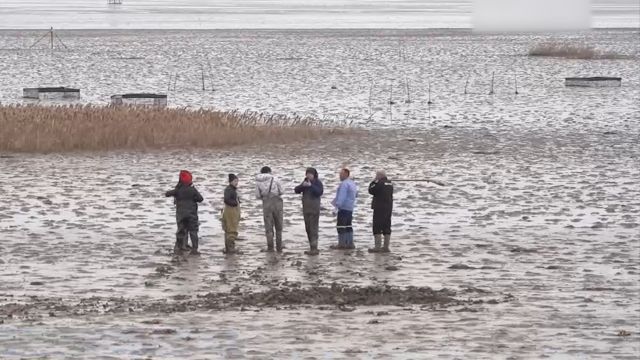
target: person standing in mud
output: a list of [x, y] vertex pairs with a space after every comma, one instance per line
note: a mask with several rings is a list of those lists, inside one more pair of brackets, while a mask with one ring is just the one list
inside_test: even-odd
[[269, 167], [265, 165], [256, 177], [256, 197], [262, 201], [263, 214], [265, 230], [267, 241], [267, 252], [274, 252], [274, 227], [275, 229], [275, 248], [277, 252], [282, 252], [283, 247], [282, 240], [283, 218], [283, 203], [282, 196], [283, 192], [281, 183], [273, 176]]
[[[393, 206], [393, 184], [387, 177], [385, 171], [380, 170], [376, 172], [375, 179], [370, 183], [368, 191], [373, 196], [372, 200], [373, 220], [374, 248], [369, 248], [370, 253], [390, 252], [389, 248], [391, 232], [391, 221]], [[384, 235], [384, 243], [382, 246], [382, 238]]]
[[238, 231], [241, 213], [240, 212], [240, 202], [237, 191], [239, 180], [237, 176], [229, 173], [228, 178], [229, 185], [225, 188], [224, 195], [224, 204], [225, 204], [222, 216], [222, 226], [225, 233], [225, 245], [224, 254], [232, 254], [236, 253], [235, 243], [238, 237]]
[[333, 249], [354, 249], [352, 221], [354, 208], [357, 195], [357, 185], [350, 177], [350, 171], [345, 168], [340, 171], [339, 176], [341, 181], [332, 204], [337, 210], [337, 221], [338, 243], [339, 244], [330, 246]]
[[199, 255], [198, 248], [198, 232], [199, 228], [198, 209], [198, 203], [203, 202], [203, 197], [193, 185], [192, 180], [192, 175], [189, 171], [183, 170], [179, 172], [179, 181], [175, 188], [165, 193], [165, 197], [173, 197], [176, 208], [176, 219], [177, 223], [176, 242], [174, 248], [174, 253], [178, 254], [182, 251], [188, 250], [188, 237], [190, 237], [192, 245], [191, 252], [192, 255]]
[[321, 202], [321, 197], [323, 194], [323, 185], [318, 176], [318, 172], [313, 168], [307, 168], [305, 174], [305, 178], [301, 184], [294, 188], [295, 194], [302, 194], [303, 214], [305, 223], [305, 227], [310, 247], [310, 251], [305, 251], [305, 254], [310, 255], [319, 255], [318, 245], [319, 221]]

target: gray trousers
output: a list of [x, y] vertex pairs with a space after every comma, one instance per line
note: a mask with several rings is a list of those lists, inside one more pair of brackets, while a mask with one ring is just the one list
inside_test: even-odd
[[263, 199], [263, 216], [268, 248], [272, 249], [274, 246], [274, 227], [275, 231], [276, 247], [278, 250], [282, 249], [282, 240], [283, 218], [283, 199], [274, 196]]
[[312, 249], [317, 249], [318, 243], [319, 224], [319, 220], [320, 214], [318, 213], [303, 213], [305, 224], [305, 228], [307, 233], [309, 244]]

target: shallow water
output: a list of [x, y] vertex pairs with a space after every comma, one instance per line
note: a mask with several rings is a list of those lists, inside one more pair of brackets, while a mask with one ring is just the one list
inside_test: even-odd
[[[633, 129], [640, 115], [640, 47], [637, 30], [605, 30], [568, 34], [476, 35], [466, 30], [351, 30], [290, 31], [65, 31], [58, 34], [70, 50], [48, 51], [44, 42], [26, 51], [43, 33], [28, 31], [0, 31], [0, 61], [8, 65], [0, 74], [0, 100], [4, 103], [35, 103], [22, 97], [22, 87], [67, 85], [81, 89], [81, 104], [108, 104], [111, 95], [132, 92], [168, 92], [170, 106], [250, 110], [267, 113], [293, 114], [374, 127], [413, 127], [428, 128], [447, 125], [495, 129], [506, 127], [553, 128], [564, 129], [584, 126], [593, 130]], [[547, 41], [586, 44], [631, 58], [620, 60], [580, 60], [527, 57], [527, 53], [533, 45]], [[564, 88], [564, 78], [575, 76], [619, 76], [623, 78], [621, 88], [591, 89]], [[203, 68], [206, 90], [202, 91]], [[490, 95], [492, 79], [494, 94]]]
[[[384, 32], [378, 37], [369, 32], [209, 32], [197, 34], [181, 32], [66, 33], [73, 50], [63, 53], [0, 50], [1, 60], [16, 64], [0, 73], [2, 102], [21, 102], [19, 91], [23, 84], [72, 79], [83, 88], [83, 103], [103, 103], [108, 95], [124, 88], [162, 86], [171, 71], [160, 64], [175, 63], [177, 68], [200, 56], [189, 51], [198, 39], [217, 55], [216, 68], [226, 69], [218, 90], [203, 97], [202, 104], [224, 108], [238, 107], [273, 112], [315, 114], [329, 121], [349, 119], [374, 130], [354, 137], [329, 139], [315, 143], [227, 149], [32, 155], [0, 154], [0, 197], [0, 353], [1, 358], [65, 357], [160, 358], [478, 358], [638, 358], [640, 325], [640, 160], [640, 77], [637, 59], [596, 61], [527, 58], [522, 55], [534, 36], [477, 36], [457, 31]], [[275, 306], [239, 306], [193, 309], [205, 294], [240, 291], [252, 295], [270, 288], [330, 286], [333, 282], [356, 286], [425, 286], [451, 289], [459, 303], [432, 307], [409, 303], [398, 306], [329, 305]], [[300, 199], [291, 192], [285, 196], [285, 254], [277, 255], [259, 252], [265, 246], [259, 203], [253, 197], [252, 176], [264, 165], [271, 166], [290, 191], [304, 175], [305, 166], [316, 166], [326, 183], [319, 258], [306, 258]], [[200, 207], [202, 257], [175, 258], [170, 255], [175, 229], [172, 201], [163, 197], [183, 167], [191, 170], [206, 202]], [[436, 179], [446, 182], [444, 187], [422, 182], [396, 182], [392, 255], [372, 255], [365, 251], [371, 244], [368, 181], [378, 167], [385, 167], [392, 179]], [[337, 239], [329, 203], [337, 185], [337, 170], [348, 165], [361, 188], [355, 220], [357, 250], [343, 253], [327, 249]], [[231, 171], [240, 175], [243, 218], [239, 245], [244, 255], [225, 258], [218, 214], [226, 176]], [[370, 80], [387, 73], [399, 82], [413, 66], [412, 83], [439, 69], [443, 75], [432, 80], [433, 105], [429, 119], [424, 81], [409, 105], [398, 96], [390, 117], [386, 112], [389, 93], [382, 86], [373, 97], [378, 113], [367, 121]], [[629, 55], [638, 54], [637, 31], [602, 31], [574, 36]], [[562, 86], [564, 75], [622, 75], [623, 87], [604, 89], [569, 89]], [[513, 95], [506, 75], [493, 96], [487, 96], [487, 75], [494, 69], [508, 69], [515, 60], [522, 69], [520, 95]], [[202, 93], [186, 80], [171, 97], [173, 105], [191, 105]], [[461, 90], [470, 67], [479, 70], [466, 98]], [[17, 33], [1, 32], [0, 43], [9, 48], [20, 43]], [[407, 43], [407, 68], [398, 66], [398, 42]], [[112, 59], [140, 54], [145, 60]], [[168, 37], [169, 48], [158, 50]]]

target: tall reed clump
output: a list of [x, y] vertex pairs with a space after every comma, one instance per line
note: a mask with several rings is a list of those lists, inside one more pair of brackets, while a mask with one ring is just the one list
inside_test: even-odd
[[583, 45], [576, 45], [558, 42], [547, 42], [538, 44], [530, 48], [528, 55], [536, 57], [555, 57], [571, 59], [626, 59], [631, 58], [630, 56], [609, 52], [602, 52], [591, 46]]
[[0, 106], [0, 152], [55, 152], [174, 148], [210, 148], [250, 144], [287, 143], [303, 140], [321, 138], [326, 136], [347, 134], [351, 131], [344, 127], [328, 127], [311, 118], [291, 117], [252, 112], [172, 109], [133, 107], [60, 106]]

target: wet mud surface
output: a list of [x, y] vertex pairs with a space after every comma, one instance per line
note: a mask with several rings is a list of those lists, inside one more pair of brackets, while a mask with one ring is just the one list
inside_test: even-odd
[[[209, 359], [214, 358], [405, 359], [428, 358], [638, 358], [640, 351], [640, 118], [638, 60], [590, 61], [519, 58], [534, 39], [525, 35], [508, 38], [451, 33], [407, 35], [407, 70], [398, 65], [398, 34], [376, 37], [339, 33], [316, 37], [298, 33], [269, 35], [274, 53], [263, 55], [265, 34], [255, 37], [235, 34], [216, 37], [207, 48], [220, 56], [211, 60], [221, 68], [218, 91], [202, 95], [198, 90], [199, 70], [185, 71], [171, 101], [187, 106], [197, 90], [203, 104], [345, 119], [376, 130], [351, 138], [330, 138], [320, 142], [233, 149], [65, 154], [0, 154], [0, 358], [108, 358]], [[8, 84], [1, 93], [6, 102], [19, 102], [19, 79], [39, 84], [40, 77], [81, 84], [89, 95], [81, 101], [101, 103], [107, 96], [139, 83], [149, 88], [166, 88], [169, 73], [180, 70], [178, 58], [154, 65], [167, 71], [150, 69], [140, 62], [127, 62], [128, 72], [113, 74], [114, 63], [101, 61], [118, 38], [98, 38], [88, 59], [82, 36], [69, 40], [80, 55], [65, 63], [56, 55], [4, 50], [0, 57], [16, 65], [1, 74]], [[201, 256], [173, 257], [174, 208], [162, 194], [175, 185], [179, 169], [190, 169], [205, 200], [200, 209]], [[391, 254], [369, 254], [371, 215], [366, 187], [377, 168], [385, 168], [391, 179], [436, 179], [446, 186], [420, 182], [396, 182]], [[253, 195], [253, 176], [267, 164], [290, 191], [285, 196], [284, 254], [266, 253], [260, 205]], [[330, 206], [340, 166], [349, 166], [360, 189], [354, 220], [356, 250], [330, 251], [328, 247], [338, 241]], [[320, 223], [320, 257], [309, 257], [299, 198], [292, 193], [308, 165], [318, 168], [326, 189]], [[239, 174], [242, 217], [238, 245], [244, 254], [225, 257], [219, 215], [227, 173]], [[158, 42], [173, 44], [168, 53], [192, 56], [181, 47], [191, 47], [198, 36], [177, 32], [169, 42], [164, 33], [139, 42], [140, 35], [120, 34], [130, 41], [123, 53], [134, 51], [150, 58], [160, 58]], [[566, 89], [561, 77], [595, 73], [623, 76], [623, 87], [614, 89]], [[635, 32], [601, 31], [587, 35], [588, 40], [625, 54], [638, 54]], [[388, 116], [388, 84], [399, 90], [405, 69], [415, 89], [413, 103], [397, 100]], [[370, 79], [392, 73], [375, 84], [372, 96], [374, 117], [368, 115]], [[518, 70], [521, 94], [511, 96], [513, 63]], [[425, 79], [432, 78], [434, 105], [427, 110]], [[496, 95], [486, 96], [487, 80], [496, 70]], [[460, 90], [471, 72], [468, 97]], [[10, 45], [16, 40], [5, 34], [2, 41]]]
[[[590, 132], [520, 134], [514, 130], [493, 131], [491, 138], [466, 129], [435, 129], [431, 131], [393, 131], [365, 133], [353, 139], [332, 139], [308, 146], [213, 151], [51, 155], [11, 155], [3, 158], [1, 227], [4, 235], [0, 293], [0, 349], [6, 358], [68, 355], [82, 357], [83, 350], [96, 348], [100, 356], [172, 358], [249, 357], [415, 358], [427, 354], [453, 358], [473, 353], [476, 358], [494, 358], [495, 353], [516, 357], [550, 357], [633, 358], [638, 354], [640, 202], [637, 134], [621, 133], [614, 138]], [[291, 190], [308, 165], [317, 166], [326, 184], [320, 235], [320, 257], [307, 257], [302, 253], [307, 248], [299, 198], [292, 193], [285, 195], [284, 253], [262, 253], [265, 246], [260, 205], [253, 197], [252, 175], [267, 163]], [[202, 256], [172, 256], [174, 230], [172, 201], [161, 197], [186, 163], [195, 176], [195, 183], [206, 199], [200, 210]], [[391, 254], [370, 254], [365, 249], [372, 244], [366, 186], [376, 167], [384, 166], [393, 178], [436, 178], [446, 185], [397, 182]], [[349, 165], [361, 190], [354, 218], [356, 249], [348, 252], [328, 249], [337, 239], [329, 204], [341, 165]], [[238, 245], [242, 255], [222, 255], [223, 237], [218, 215], [227, 171], [239, 173], [243, 217]], [[59, 350], [41, 350], [44, 345], [54, 342]], [[492, 154], [473, 154], [480, 149]]]

